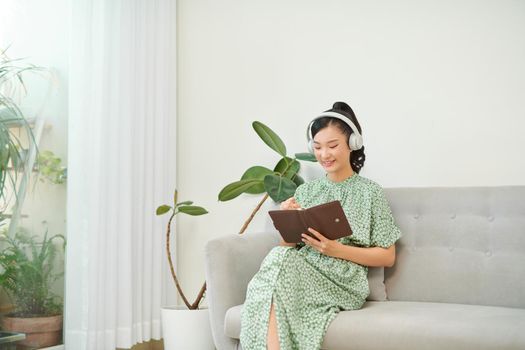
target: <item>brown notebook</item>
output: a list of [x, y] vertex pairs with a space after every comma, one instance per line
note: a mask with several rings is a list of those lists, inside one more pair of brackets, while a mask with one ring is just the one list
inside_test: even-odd
[[333, 201], [305, 209], [291, 210], [273, 210], [268, 212], [273, 221], [275, 228], [279, 231], [285, 242], [290, 243], [297, 243], [302, 242], [301, 234], [306, 233], [312, 235], [307, 230], [309, 226], [319, 232], [329, 239], [335, 240], [352, 234], [351, 228], [339, 201]]

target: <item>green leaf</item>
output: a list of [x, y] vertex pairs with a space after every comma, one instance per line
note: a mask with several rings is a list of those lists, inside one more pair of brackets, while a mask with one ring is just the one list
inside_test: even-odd
[[192, 205], [193, 203], [193, 201], [185, 201], [183, 202], [177, 203], [176, 206], [187, 205]]
[[263, 181], [265, 176], [269, 174], [273, 174], [272, 170], [262, 166], [254, 166], [245, 171], [246, 172], [242, 175], [241, 180], [246, 180], [253, 179], [258, 180], [258, 183], [245, 191], [245, 193], [254, 194], [259, 194], [265, 192], [264, 183]]
[[156, 215], [162, 215], [166, 213], [172, 209], [172, 207], [167, 205], [160, 205], [156, 210]]
[[219, 201], [227, 201], [235, 198], [246, 191], [259, 182], [259, 180], [253, 179], [249, 179], [247, 180], [242, 180], [234, 182], [228, 185], [222, 189], [218, 196]]
[[193, 206], [187, 205], [189, 206], [182, 206], [178, 208], [179, 212], [194, 216], [203, 215], [208, 213], [208, 211], [202, 207], [198, 206]]
[[252, 126], [261, 139], [271, 148], [278, 153], [283, 157], [287, 156], [286, 155], [286, 146], [278, 135], [272, 130], [268, 127], [262, 123], [258, 121], [253, 121]]
[[298, 160], [308, 161], [313, 162], [317, 162], [317, 159], [316, 159], [314, 154], [308, 153], [296, 153], [295, 156]]
[[299, 171], [300, 167], [300, 163], [296, 160], [289, 157], [285, 157], [280, 160], [276, 166], [274, 170], [276, 172], [289, 179], [292, 179], [295, 174]]
[[305, 182], [303, 178], [297, 174], [296, 175], [293, 179], [293, 181], [297, 186], [297, 187], [304, 183]]
[[265, 188], [270, 197], [276, 202], [279, 203], [289, 198], [294, 194], [297, 187], [295, 183], [291, 180], [286, 178], [275, 175], [267, 175], [264, 179]]

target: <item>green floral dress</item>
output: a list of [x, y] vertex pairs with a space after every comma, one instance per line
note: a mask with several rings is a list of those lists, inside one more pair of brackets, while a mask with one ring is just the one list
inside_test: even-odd
[[[262, 262], [260, 269], [249, 283], [246, 298], [241, 315], [241, 329], [240, 342], [244, 350], [265, 350], [270, 310], [272, 299], [275, 306], [281, 350], [297, 349], [301, 350], [320, 349], [324, 335], [330, 323], [340, 310], [354, 310], [362, 307], [369, 293], [367, 276], [368, 268], [347, 260], [327, 256], [304, 244], [300, 244], [296, 247], [278, 246], [272, 249]], [[339, 239], [342, 244], [364, 247], [378, 246], [386, 248], [394, 244], [401, 234], [395, 223], [388, 203], [380, 185], [355, 173], [342, 182], [333, 182], [325, 177], [302, 184], [298, 187], [294, 196], [301, 207], [306, 208], [335, 200], [340, 201], [352, 228], [353, 235]]]

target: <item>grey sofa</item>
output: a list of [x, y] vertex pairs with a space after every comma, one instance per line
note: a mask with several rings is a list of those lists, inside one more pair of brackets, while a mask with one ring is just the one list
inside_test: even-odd
[[[323, 349], [514, 349], [525, 349], [525, 186], [508, 186], [504, 187], [430, 188], [398, 188], [385, 190], [397, 223], [404, 236], [396, 243], [397, 259], [393, 268], [376, 268], [369, 271], [371, 295], [361, 310], [341, 312], [331, 324], [324, 339]], [[206, 246], [206, 277], [208, 285], [207, 295], [213, 335], [217, 350], [239, 349], [240, 313], [248, 282], [258, 269], [262, 260], [269, 250], [278, 243], [278, 234], [270, 231], [261, 233], [233, 234], [209, 241]]]

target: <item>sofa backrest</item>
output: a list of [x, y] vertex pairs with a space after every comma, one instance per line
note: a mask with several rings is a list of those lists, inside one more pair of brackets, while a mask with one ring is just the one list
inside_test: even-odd
[[514, 307], [525, 308], [525, 186], [506, 186], [502, 187], [412, 188], [389, 188], [384, 191], [390, 203], [395, 219], [403, 234], [396, 246], [397, 258], [394, 266], [385, 270], [385, 284], [389, 300], [443, 302]]

